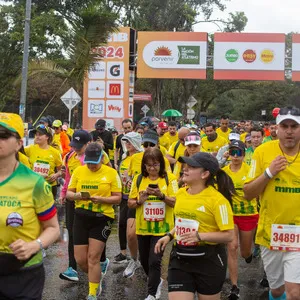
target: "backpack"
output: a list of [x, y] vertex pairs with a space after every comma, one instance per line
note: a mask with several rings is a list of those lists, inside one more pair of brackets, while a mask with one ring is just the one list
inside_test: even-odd
[[174, 149], [174, 159], [176, 155], [176, 153], [180, 145], [180, 141], [178, 141], [175, 146]]
[[[137, 178], [137, 184], [136, 182], [137, 188], [138, 191], [140, 186], [140, 185], [142, 181], [143, 175], [141, 174], [139, 174]], [[164, 178], [165, 178], [166, 183], [167, 187], [169, 185], [169, 181], [168, 176], [167, 174]]]

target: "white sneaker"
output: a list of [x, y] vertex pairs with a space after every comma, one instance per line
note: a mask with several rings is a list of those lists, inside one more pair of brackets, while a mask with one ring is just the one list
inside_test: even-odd
[[148, 295], [146, 299], [145, 297], [145, 300], [156, 300], [156, 298], [154, 296], [150, 295]]
[[136, 261], [132, 259], [131, 259], [127, 267], [124, 271], [123, 273], [123, 277], [127, 278], [131, 278], [135, 273], [136, 269], [138, 269], [141, 265], [139, 261], [137, 259]]
[[156, 296], [155, 294], [155, 299], [160, 299], [161, 295], [162, 286], [164, 281], [161, 277], [161, 279], [160, 283], [157, 289]]

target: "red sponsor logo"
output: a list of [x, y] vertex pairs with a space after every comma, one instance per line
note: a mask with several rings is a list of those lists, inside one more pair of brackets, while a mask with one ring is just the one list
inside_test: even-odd
[[121, 112], [121, 108], [119, 106], [109, 105], [108, 106], [108, 110], [110, 111], [114, 111]]
[[113, 96], [120, 96], [121, 94], [121, 84], [110, 84], [109, 89], [109, 94]]

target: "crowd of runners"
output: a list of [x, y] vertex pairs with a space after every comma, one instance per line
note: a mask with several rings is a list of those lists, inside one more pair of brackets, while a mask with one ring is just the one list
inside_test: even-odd
[[[256, 279], [269, 286], [269, 300], [300, 300], [300, 294], [300, 118], [300, 109], [293, 107], [281, 108], [273, 123], [255, 124], [249, 120], [232, 124], [227, 116], [222, 116], [218, 124], [208, 123], [199, 128], [196, 124], [179, 124], [174, 121], [154, 123], [150, 117], [134, 127], [130, 118], [122, 121], [122, 133], [113, 128], [106, 128], [106, 120], [99, 119], [91, 132], [81, 129], [73, 131], [67, 123], [42, 117], [36, 127], [30, 131], [34, 136], [34, 144], [24, 147], [24, 125], [19, 115], [0, 112], [0, 299], [41, 299], [45, 278], [43, 260], [44, 250], [57, 240], [60, 232], [56, 214], [56, 204], [65, 205], [65, 221], [68, 232], [68, 268], [57, 275], [63, 280], [79, 282], [78, 268], [87, 273], [89, 289], [88, 300], [101, 299], [102, 281], [110, 264], [126, 264], [123, 276], [130, 279], [138, 268], [142, 268], [148, 279], [147, 300], [160, 299], [162, 286], [161, 271], [162, 256], [167, 245], [172, 244], [168, 272], [168, 295], [171, 300], [193, 300], [196, 293], [198, 300], [215, 300], [219, 299], [228, 268], [232, 286], [228, 299], [239, 299], [238, 274], [238, 258], [239, 254], [249, 265], [255, 257], [262, 257], [265, 274]], [[106, 244], [117, 212], [120, 253], [113, 258], [106, 258]]]

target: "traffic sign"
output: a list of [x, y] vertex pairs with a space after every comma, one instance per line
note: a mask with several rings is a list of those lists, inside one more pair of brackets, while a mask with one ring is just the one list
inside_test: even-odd
[[187, 119], [192, 120], [195, 116], [195, 111], [192, 109], [188, 109], [187, 112]]
[[196, 103], [197, 105], [197, 100], [191, 95], [188, 100], [187, 105], [187, 107], [191, 109], [194, 105], [195, 106]]
[[71, 124], [71, 111], [81, 100], [81, 98], [77, 92], [72, 88], [70, 88], [61, 98], [62, 102], [65, 104], [69, 111], [69, 124]]

